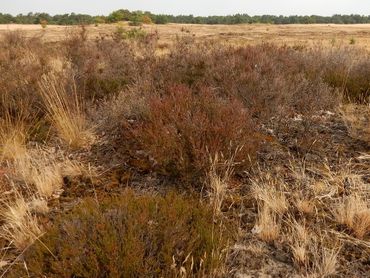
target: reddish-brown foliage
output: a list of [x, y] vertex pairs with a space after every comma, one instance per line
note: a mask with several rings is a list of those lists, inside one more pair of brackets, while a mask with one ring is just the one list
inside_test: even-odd
[[148, 103], [149, 109], [148, 114], [141, 123], [131, 131], [143, 150], [148, 152], [157, 164], [157, 168], [163, 173], [187, 179], [197, 177], [205, 173], [209, 166], [210, 158], [217, 154], [223, 154], [226, 158], [237, 152], [235, 161], [239, 167], [245, 167], [255, 156], [260, 144], [261, 135], [257, 131], [249, 112], [240, 101], [234, 98], [217, 96], [210, 88], [201, 88], [197, 90], [192, 90], [188, 87], [183, 85], [170, 86], [166, 95], [150, 97]]

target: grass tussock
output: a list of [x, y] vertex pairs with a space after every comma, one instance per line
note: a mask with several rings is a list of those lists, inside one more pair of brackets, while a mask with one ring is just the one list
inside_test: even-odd
[[18, 157], [24, 155], [26, 151], [27, 129], [23, 121], [19, 120], [13, 121], [7, 117], [0, 122], [0, 161], [10, 160], [14, 160]]
[[292, 229], [292, 242], [290, 246], [291, 247], [293, 259], [295, 263], [298, 267], [303, 266], [303, 267], [307, 267], [308, 259], [308, 250], [310, 243], [311, 237], [304, 224], [298, 223], [293, 221], [291, 225]]
[[14, 174], [16, 178], [20, 178], [28, 187], [34, 187], [37, 191], [40, 196], [44, 197], [49, 198], [59, 189], [60, 189], [63, 183], [62, 176], [62, 165], [46, 157], [46, 154], [39, 150], [39, 154], [35, 155], [34, 153], [30, 152], [16, 158], [13, 165], [14, 169]]
[[23, 250], [31, 245], [42, 235], [43, 231], [41, 226], [39, 225], [37, 217], [34, 215], [33, 210], [37, 209], [37, 210], [41, 209], [40, 202], [37, 207], [35, 201], [31, 207], [24, 199], [21, 195], [17, 194], [15, 200], [2, 200], [1, 203], [0, 215], [3, 222], [0, 232], [1, 237], [7, 240], [15, 246], [18, 250]]
[[[251, 190], [252, 195], [258, 205], [258, 209], [254, 227], [252, 233], [259, 239], [268, 243], [279, 244], [287, 244], [290, 249], [290, 255], [296, 270], [300, 273], [310, 277], [325, 277], [337, 274], [339, 267], [339, 259], [346, 251], [339, 247], [345, 244], [356, 246], [360, 243], [367, 246], [364, 240], [369, 233], [368, 210], [368, 191], [364, 185], [363, 179], [355, 174], [345, 164], [339, 172], [332, 171], [326, 166], [313, 170], [292, 162], [289, 176], [272, 179], [270, 173], [265, 173], [266, 177], [261, 177], [262, 172], [258, 172], [259, 177], [253, 180], [254, 185]], [[350, 190], [346, 196], [342, 196], [344, 190]], [[347, 235], [344, 243], [343, 234]]]
[[226, 161], [222, 161], [217, 153], [214, 158], [210, 158], [211, 160], [211, 166], [208, 175], [208, 180], [207, 185], [211, 202], [212, 206], [213, 204], [214, 213], [219, 215], [222, 211], [223, 202], [227, 195], [230, 188], [230, 180], [233, 174], [233, 168], [234, 166], [233, 157]]
[[272, 242], [278, 239], [280, 234], [280, 224], [278, 223], [278, 219], [276, 213], [273, 211], [271, 209], [268, 205], [264, 204], [258, 209], [258, 218], [257, 218], [255, 227], [254, 227], [252, 232], [257, 235], [258, 238], [264, 241], [268, 242]]
[[370, 142], [370, 130], [368, 124], [369, 119], [370, 115], [369, 110], [370, 109], [369, 105], [364, 104], [362, 105], [350, 104], [346, 104], [341, 107], [341, 114], [351, 135], [352, 136], [357, 139], [362, 140], [366, 142]]
[[276, 188], [277, 184], [271, 181], [269, 177], [267, 177], [266, 181], [260, 186], [259, 181], [255, 182], [253, 188], [253, 193], [256, 199], [261, 202], [268, 207], [274, 212], [278, 214], [284, 214], [288, 209], [289, 205], [283, 192], [283, 188]]
[[345, 198], [337, 203], [336, 208], [333, 213], [335, 218], [338, 223], [344, 225], [354, 232], [355, 236], [361, 239], [370, 232], [370, 210], [368, 201], [362, 197], [357, 195], [356, 193]]
[[94, 138], [92, 129], [88, 127], [88, 124], [86, 119], [81, 101], [74, 86], [71, 94], [68, 94], [64, 87], [60, 83], [55, 76], [45, 76], [40, 83], [41, 91], [41, 96], [44, 102], [45, 107], [54, 127], [57, 131], [60, 137], [69, 145], [73, 148], [85, 147], [90, 145], [93, 141]]
[[309, 272], [308, 276], [313, 277], [330, 277], [337, 274], [337, 270], [339, 265], [338, 256], [341, 248], [335, 245], [329, 248], [321, 245], [320, 240], [316, 240], [311, 247], [313, 256], [312, 259], [312, 266]]

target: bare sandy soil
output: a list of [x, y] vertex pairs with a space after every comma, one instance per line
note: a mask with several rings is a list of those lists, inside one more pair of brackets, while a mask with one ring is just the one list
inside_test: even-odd
[[[258, 24], [250, 25], [246, 24], [240, 25], [206, 25], [184, 24], [169, 24], [165, 25], [146, 25], [141, 27], [149, 32], [158, 32], [162, 43], [170, 42], [180, 34], [190, 34], [200, 39], [219, 39], [228, 43], [237, 44], [269, 42], [292, 45], [300, 45], [321, 43], [326, 44], [340, 44], [347, 45], [351, 42], [357, 45], [370, 49], [370, 24], [340, 25], [326, 24], [304, 25], [300, 24], [288, 25], [276, 25]], [[9, 25], [0, 25], [0, 34], [12, 30], [20, 30], [25, 32], [29, 36], [42, 36], [47, 41], [58, 41], [71, 31], [78, 27], [72, 26], [49, 26], [45, 29], [38, 25], [23, 25], [11, 24]], [[108, 24], [96, 26], [88, 26], [89, 35], [92, 39], [100, 34], [111, 34], [118, 26], [128, 27], [126, 23], [120, 23], [118, 24]]]

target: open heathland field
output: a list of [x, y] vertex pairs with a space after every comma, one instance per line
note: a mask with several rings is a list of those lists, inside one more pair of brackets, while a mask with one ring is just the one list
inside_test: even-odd
[[[320, 44], [331, 45], [356, 44], [369, 49], [370, 47], [370, 24], [306, 24], [291, 24], [287, 25], [267, 24], [214, 25], [188, 24], [176, 24], [154, 25], [149, 24], [141, 27], [145, 31], [151, 33], [158, 32], [159, 36], [159, 41], [164, 44], [173, 42], [176, 37], [185, 33], [194, 36], [197, 40], [212, 39], [216, 39], [221, 42], [228, 42], [235, 45], [255, 44], [259, 44], [263, 42], [268, 43], [295, 45]], [[59, 41], [64, 39], [66, 35], [76, 28], [72, 26], [66, 26], [50, 25], [43, 29], [41, 25], [31, 25], [5, 24], [0, 26], [0, 34], [6, 32], [14, 30], [24, 30], [26, 36], [42, 36], [45, 41]], [[136, 29], [137, 27], [128, 26], [128, 23], [117, 23], [115, 24], [103, 24], [86, 26], [89, 38], [95, 38], [102, 35], [109, 35], [119, 27], [130, 29]]]
[[370, 277], [370, 25], [183, 25], [173, 24], [130, 27], [125, 24], [74, 27], [26, 25], [0, 25], [0, 270], [3, 277]]

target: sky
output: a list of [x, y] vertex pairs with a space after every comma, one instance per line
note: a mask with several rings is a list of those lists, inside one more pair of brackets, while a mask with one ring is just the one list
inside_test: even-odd
[[370, 15], [370, 0], [256, 0], [252, 1], [248, 0], [188, 0], [184, 1], [166, 0], [79, 0], [0, 0], [0, 13], [9, 13], [15, 15], [21, 13], [25, 14], [29, 12], [46, 12], [50, 14], [77, 13], [84, 13], [94, 15], [108, 15], [112, 10], [123, 9], [149, 11], [159, 14], [171, 14], [175, 15], [182, 14], [189, 14], [205, 16], [210, 15], [226, 15], [238, 13], [246, 13], [250, 15], [260, 15], [264, 14], [275, 15], [312, 15], [355, 14]]

